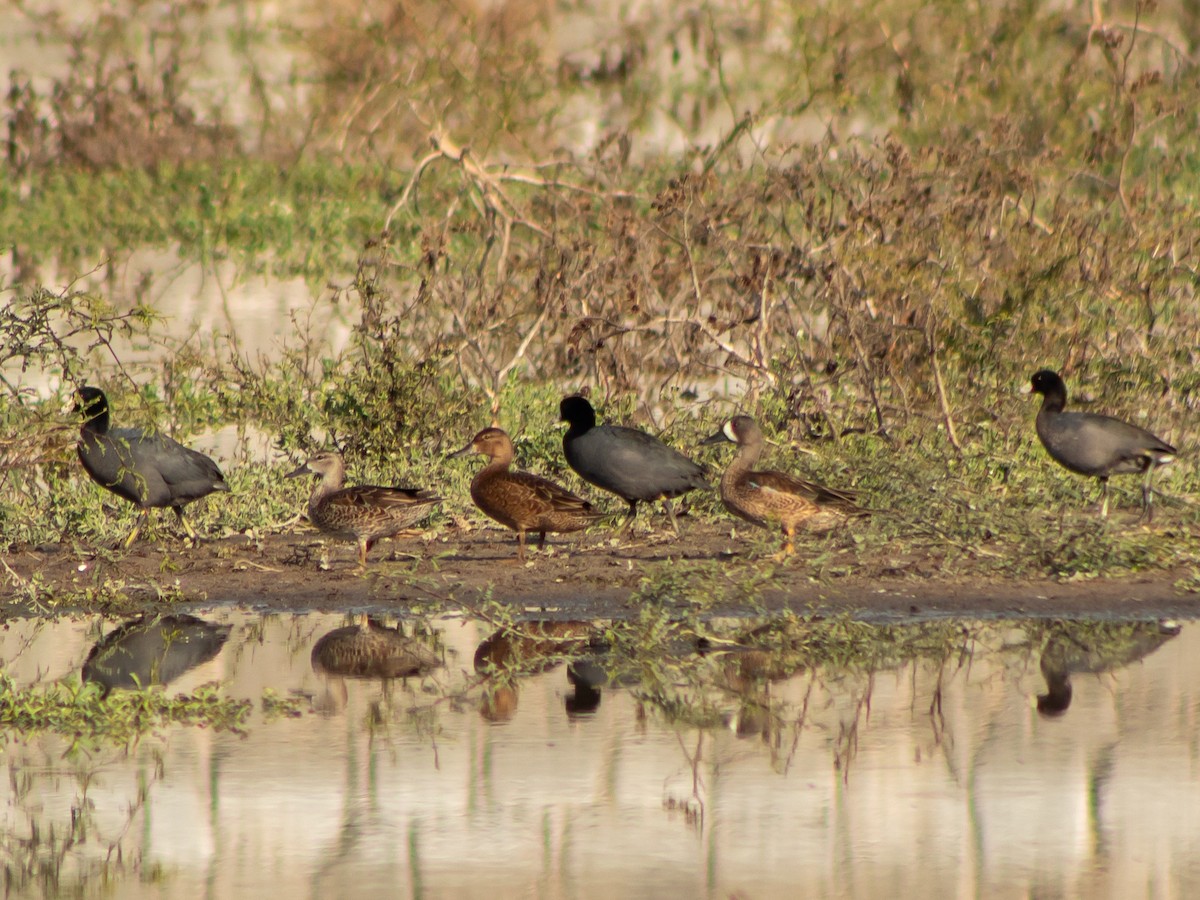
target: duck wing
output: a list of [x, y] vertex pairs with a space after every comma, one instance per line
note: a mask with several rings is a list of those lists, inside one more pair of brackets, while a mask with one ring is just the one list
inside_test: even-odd
[[601, 516], [592, 504], [549, 479], [527, 472], [515, 472], [510, 474], [520, 481], [522, 486], [532, 494], [538, 502], [557, 512], [576, 512], [576, 514]]
[[580, 515], [599, 518], [603, 514], [595, 510], [592, 504], [551, 481], [531, 473], [521, 472], [508, 472], [505, 480], [518, 489], [531, 503], [542, 511], [568, 512]]
[[356, 508], [405, 509], [428, 506], [441, 502], [442, 498], [424, 489], [370, 485], [360, 485], [341, 489], [329, 495], [325, 503], [334, 506]]
[[849, 510], [858, 510], [857, 492], [830, 488], [779, 471], [769, 470], [767, 471], [752, 471], [747, 476], [748, 482], [761, 491], [798, 496], [819, 505], [843, 507]]

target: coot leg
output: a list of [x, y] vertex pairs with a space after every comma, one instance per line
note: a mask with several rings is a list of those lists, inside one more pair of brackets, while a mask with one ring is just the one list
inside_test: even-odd
[[628, 500], [628, 509], [626, 514], [624, 527], [622, 529], [622, 534], [632, 534], [634, 529], [637, 504], [637, 500]]
[[680, 529], [677, 523], [676, 517], [673, 508], [672, 502], [670, 498], [664, 498], [663, 503], [671, 525], [677, 537], [681, 535]]
[[140, 513], [133, 529], [124, 543], [124, 547], [127, 549], [132, 546], [139, 534], [143, 526], [147, 522], [149, 515], [149, 509], [143, 509]]
[[199, 542], [199, 535], [186, 519], [182, 507], [172, 507], [178, 519], [179, 523], [189, 538], [194, 542]]

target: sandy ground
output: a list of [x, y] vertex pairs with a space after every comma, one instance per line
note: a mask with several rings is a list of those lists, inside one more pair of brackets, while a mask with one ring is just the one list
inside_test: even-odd
[[[715, 559], [713, 613], [747, 612], [742, 587], [773, 567], [769, 581], [754, 588], [769, 609], [848, 611], [871, 618], [950, 615], [969, 616], [1200, 616], [1200, 598], [1173, 586], [1182, 573], [1158, 572], [1143, 577], [1063, 582], [1049, 579], [1022, 581], [978, 581], [949, 577], [933, 559], [895, 560], [875, 568], [883, 577], [812, 577], [811, 548], [800, 547], [787, 563], [778, 567], [755, 559], [743, 539], [731, 538], [728, 528], [689, 521], [683, 539], [644, 530], [623, 541], [601, 532], [550, 537], [547, 551], [531, 553], [526, 566], [515, 565], [515, 536], [499, 529], [454, 530], [382, 543], [373, 548], [366, 572], [359, 569], [353, 544], [325, 540], [311, 529], [259, 538], [237, 536], [190, 545], [168, 534], [135, 543], [129, 551], [94, 550], [70, 544], [15, 547], [5, 556], [2, 591], [11, 612], [21, 613], [21, 582], [37, 575], [60, 596], [113, 582], [138, 605], [153, 607], [165, 602], [234, 603], [265, 610], [386, 611], [401, 614], [412, 606], [424, 612], [476, 605], [488, 597], [529, 612], [581, 618], [606, 618], [632, 615], [637, 605], [634, 596], [647, 573], [671, 572], [663, 563], [682, 561], [680, 572]], [[841, 568], [854, 561], [847, 549]], [[836, 547], [831, 568], [839, 568]]]

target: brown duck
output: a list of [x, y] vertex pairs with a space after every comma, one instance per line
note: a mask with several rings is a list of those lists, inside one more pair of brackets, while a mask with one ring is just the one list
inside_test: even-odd
[[420, 521], [441, 498], [419, 489], [368, 485], [344, 487], [345, 465], [341, 453], [322, 451], [285, 477], [292, 478], [312, 473], [321, 477], [310, 495], [308, 506], [308, 516], [313, 525], [323, 532], [337, 538], [355, 541], [358, 545], [360, 565], [365, 566], [370, 548], [379, 538], [390, 537]]
[[793, 553], [793, 538], [796, 530], [823, 531], [841, 524], [850, 517], [867, 513], [856, 504], [853, 492], [832, 489], [777, 471], [757, 471], [752, 468], [763, 452], [764, 436], [755, 419], [742, 415], [730, 419], [719, 432], [703, 440], [703, 444], [730, 442], [738, 444], [738, 452], [721, 479], [719, 489], [723, 504], [732, 514], [760, 527], [780, 526], [784, 539], [781, 555]]
[[387, 627], [366, 615], [354, 616], [354, 624], [334, 630], [326, 634], [315, 644], [311, 654], [311, 665], [317, 673], [359, 678], [378, 679], [401, 678], [425, 673], [439, 666], [442, 662], [431, 649], [416, 638], [408, 637], [401, 630]]
[[470, 489], [472, 500], [486, 515], [518, 533], [518, 561], [525, 561], [525, 535], [527, 531], [539, 533], [539, 547], [544, 546], [546, 532], [573, 532], [589, 526], [605, 516], [589, 503], [553, 482], [530, 473], [508, 471], [514, 456], [513, 444], [507, 433], [497, 428], [488, 428], [481, 431], [465, 446], [449, 456], [458, 457], [477, 452], [490, 458], [489, 464], [473, 478]]

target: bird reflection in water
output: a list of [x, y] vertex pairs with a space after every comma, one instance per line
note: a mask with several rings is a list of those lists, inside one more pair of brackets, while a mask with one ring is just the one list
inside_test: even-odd
[[[531, 621], [500, 629], [481, 642], [474, 655], [474, 670], [486, 678], [480, 705], [480, 714], [485, 720], [496, 723], [510, 721], [515, 714], [518, 706], [517, 679], [546, 671], [562, 663], [564, 659], [589, 647], [595, 639], [596, 630], [590, 623], [578, 621]], [[565, 700], [568, 714], [593, 710], [599, 705], [598, 681], [595, 672], [585, 673], [582, 700], [579, 682], [571, 680], [577, 690]]]
[[1181, 626], [1173, 620], [1130, 623], [1061, 623], [1055, 625], [1041, 655], [1040, 668], [1047, 685], [1046, 693], [1037, 695], [1037, 711], [1045, 717], [1057, 717], [1066, 713], [1073, 699], [1072, 674], [1098, 674], [1127, 666], [1146, 657], [1180, 632]]
[[[721, 661], [714, 673], [713, 685], [737, 698], [737, 708], [726, 716], [725, 725], [740, 739], [756, 738], [775, 749], [780, 745], [783, 723], [778, 702], [773, 698], [771, 685], [794, 676], [801, 669], [798, 663], [787, 661], [785, 654], [742, 645], [717, 649], [710, 648], [702, 641], [700, 653], [714, 653]], [[745, 637], [756, 642], [761, 640], [762, 629], [754, 629]]]
[[595, 713], [601, 702], [601, 688], [609, 682], [608, 672], [594, 659], [587, 658], [575, 661], [569, 664], [567, 672], [568, 681], [574, 689], [573, 693], [567, 696], [564, 701], [565, 709], [569, 718], [583, 717]]
[[423, 675], [441, 666], [442, 659], [423, 639], [405, 634], [403, 630], [386, 626], [368, 615], [354, 616], [353, 624], [330, 631], [317, 641], [311, 653], [311, 662], [314, 672], [328, 677], [332, 686], [336, 686], [337, 694], [330, 693], [317, 707], [320, 712], [335, 712], [344, 707], [346, 700], [345, 678], [382, 681], [386, 694], [390, 680]]
[[169, 615], [165, 616], [143, 616], [123, 624], [99, 641], [92, 649], [83, 667], [82, 676], [84, 680], [100, 684], [106, 693], [113, 689], [142, 689], [157, 685], [164, 686], [190, 670], [217, 657], [230, 632], [231, 626], [213, 624], [189, 615]]

